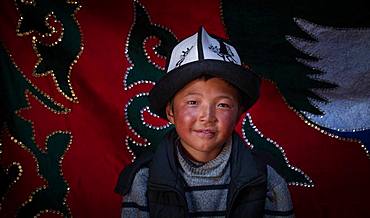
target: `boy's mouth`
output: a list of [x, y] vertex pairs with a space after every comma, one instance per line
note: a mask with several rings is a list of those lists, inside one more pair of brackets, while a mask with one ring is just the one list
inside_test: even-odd
[[214, 136], [216, 132], [217, 131], [210, 129], [198, 129], [193, 131], [198, 135], [202, 137], [210, 138]]

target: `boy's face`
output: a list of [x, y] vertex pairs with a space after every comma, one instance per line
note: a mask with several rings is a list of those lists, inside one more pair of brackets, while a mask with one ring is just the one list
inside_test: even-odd
[[238, 91], [225, 81], [219, 78], [212, 78], [207, 80], [197, 79], [188, 84], [176, 94], [173, 100], [173, 104], [168, 104], [166, 110], [167, 117], [175, 126], [183, 146], [187, 153], [196, 161], [205, 162], [214, 159], [220, 151], [223, 145], [231, 135], [234, 129], [240, 115], [238, 93]]

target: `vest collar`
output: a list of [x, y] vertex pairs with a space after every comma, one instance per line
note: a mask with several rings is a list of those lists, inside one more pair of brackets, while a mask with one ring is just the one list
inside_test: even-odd
[[[168, 133], [167, 133], [162, 142], [158, 147], [155, 153], [150, 167], [149, 184], [158, 186], [159, 187], [172, 187], [183, 193], [184, 182], [178, 169], [178, 162], [176, 156], [176, 152], [175, 143], [178, 137], [178, 136], [174, 128]], [[265, 173], [261, 171], [254, 158], [249, 148], [246, 148], [240, 137], [234, 132], [232, 138], [232, 149], [230, 158], [231, 164], [231, 178], [230, 191], [237, 190], [242, 186], [251, 182], [262, 176]]]

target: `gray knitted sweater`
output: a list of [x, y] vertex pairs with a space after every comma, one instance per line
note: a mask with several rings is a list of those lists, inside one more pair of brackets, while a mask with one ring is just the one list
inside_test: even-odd
[[[182, 153], [181, 148], [177, 148], [177, 157], [179, 161], [179, 165], [180, 171], [186, 183], [185, 195], [187, 202], [190, 214], [203, 214], [201, 212], [207, 212], [207, 214], [217, 211], [215, 214], [219, 214], [226, 211], [226, 205], [228, 190], [228, 185], [230, 181], [230, 164], [229, 160], [232, 144], [230, 139], [223, 148], [219, 155], [214, 159], [206, 163], [198, 163], [190, 160]], [[292, 205], [288, 188], [284, 179], [276, 173], [274, 169], [267, 165], [267, 194], [265, 204], [265, 218], [274, 217], [287, 217], [292, 218]], [[128, 194], [124, 196], [121, 217], [149, 217], [146, 195], [147, 183], [149, 172], [149, 168], [141, 168], [135, 176], [131, 189]], [[213, 217], [221, 217], [215, 215]]]

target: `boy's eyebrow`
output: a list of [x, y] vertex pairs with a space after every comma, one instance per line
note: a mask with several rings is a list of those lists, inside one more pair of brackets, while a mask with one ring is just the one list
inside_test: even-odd
[[222, 95], [217, 97], [218, 98], [226, 98], [231, 100], [235, 100], [235, 98], [231, 96], [226, 95]]
[[194, 92], [190, 92], [188, 93], [184, 96], [195, 95], [203, 95], [200, 93]]

